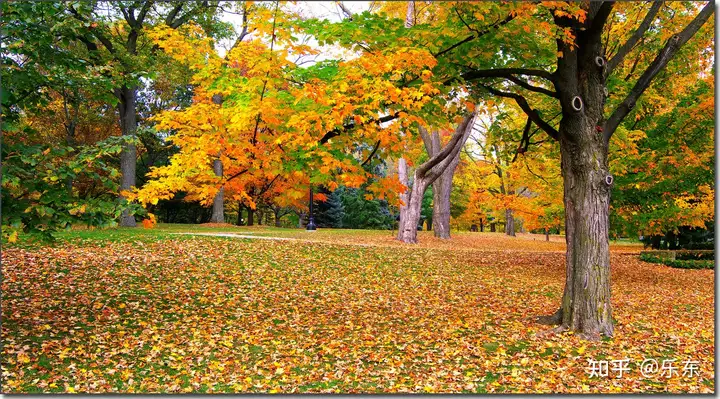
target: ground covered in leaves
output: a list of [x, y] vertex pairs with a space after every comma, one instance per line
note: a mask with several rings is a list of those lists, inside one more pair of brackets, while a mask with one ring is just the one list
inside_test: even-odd
[[[543, 236], [506, 237], [499, 233], [461, 233], [446, 243], [422, 233], [418, 247], [394, 243], [389, 232], [327, 231], [307, 233], [297, 230], [268, 229], [194, 228], [195, 232], [229, 231], [245, 235], [292, 238], [286, 241], [174, 234], [188, 229], [176, 226], [150, 230], [85, 231], [66, 233], [54, 246], [4, 247], [2, 253], [2, 358], [3, 392], [469, 392], [551, 393], [556, 392], [714, 392], [714, 278], [712, 270], [683, 270], [639, 261], [637, 245], [614, 244], [611, 254], [615, 337], [592, 343], [569, 334], [535, 337], [548, 327], [533, 323], [532, 316], [552, 313], [560, 302], [564, 276], [564, 245], [558, 236], [546, 243]], [[605, 361], [609, 364], [608, 377], [590, 377], [590, 364]], [[639, 367], [648, 358], [662, 368], [645, 377]], [[697, 361], [699, 375], [683, 375], [683, 364]], [[627, 369], [619, 378], [616, 361], [627, 360]]]

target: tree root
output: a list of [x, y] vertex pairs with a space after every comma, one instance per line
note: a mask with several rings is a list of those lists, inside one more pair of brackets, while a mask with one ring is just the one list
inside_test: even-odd
[[536, 317], [535, 322], [545, 325], [560, 325], [562, 322], [562, 309], [558, 309], [554, 314], [550, 315], [540, 316]]

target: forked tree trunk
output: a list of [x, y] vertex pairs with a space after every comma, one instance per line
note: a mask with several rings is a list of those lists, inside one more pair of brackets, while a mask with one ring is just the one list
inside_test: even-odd
[[516, 236], [515, 228], [515, 224], [513, 212], [511, 209], [506, 209], [505, 212], [506, 221], [505, 228], [505, 234], [509, 236]]
[[[213, 223], [225, 223], [224, 214], [224, 187], [220, 187], [215, 197], [213, 202], [212, 215], [210, 221]], [[216, 176], [221, 177], [223, 176], [223, 167], [222, 163], [219, 159], [213, 160], [213, 170]]]
[[[465, 117], [456, 130], [447, 145], [436, 153], [428, 160], [415, 169], [412, 187], [409, 192], [409, 198], [400, 197], [407, 206], [401, 206], [399, 227], [397, 239], [406, 243], [417, 243], [417, 228], [421, 213], [422, 201], [426, 188], [437, 180], [452, 163], [455, 157], [459, 156], [460, 151], [472, 131], [475, 114], [473, 113]], [[398, 167], [399, 179], [407, 185], [407, 167], [402, 159]], [[420, 127], [420, 132], [426, 142], [430, 136], [424, 128]]]
[[[432, 185], [433, 189], [433, 207], [432, 224], [434, 231], [434, 236], [439, 238], [446, 239], [450, 239], [450, 198], [454, 173], [459, 163], [460, 155], [459, 153], [453, 158], [448, 166]], [[424, 142], [426, 151], [430, 157], [434, 156], [440, 152], [442, 148], [439, 132], [435, 131], [431, 135], [421, 129], [421, 134]]]

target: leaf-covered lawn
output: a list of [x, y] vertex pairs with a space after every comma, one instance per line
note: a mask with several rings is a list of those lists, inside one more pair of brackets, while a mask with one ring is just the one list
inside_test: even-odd
[[[628, 245], [612, 253], [612, 286], [616, 336], [611, 339], [592, 343], [568, 334], [537, 338], [533, 335], [548, 328], [531, 321], [532, 316], [552, 313], [561, 299], [564, 275], [563, 242], [533, 241], [532, 237], [507, 238], [501, 234], [460, 234], [451, 242], [438, 242], [423, 234], [420, 247], [395, 245], [388, 232], [326, 231], [310, 234], [292, 230], [256, 229], [255, 234], [301, 238], [319, 242], [251, 240], [234, 238], [181, 236], [135, 229], [108, 240], [104, 233], [68, 236], [67, 242], [51, 247], [3, 248], [2, 324], [4, 392], [585, 392], [634, 392], [639, 391], [714, 392], [714, 303], [712, 270], [681, 270], [639, 261]], [[588, 360], [631, 360], [623, 378], [588, 378]], [[638, 367], [646, 357], [659, 361], [674, 359], [680, 375], [643, 377]], [[683, 376], [683, 361], [699, 361], [700, 376]]]

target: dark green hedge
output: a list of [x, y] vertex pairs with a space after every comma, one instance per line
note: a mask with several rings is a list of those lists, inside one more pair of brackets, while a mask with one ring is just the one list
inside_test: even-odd
[[663, 264], [674, 268], [691, 269], [714, 269], [714, 260], [703, 260], [695, 258], [691, 260], [683, 259], [671, 259], [664, 257], [654, 256], [650, 254], [644, 253], [640, 255], [640, 259], [646, 262]]

